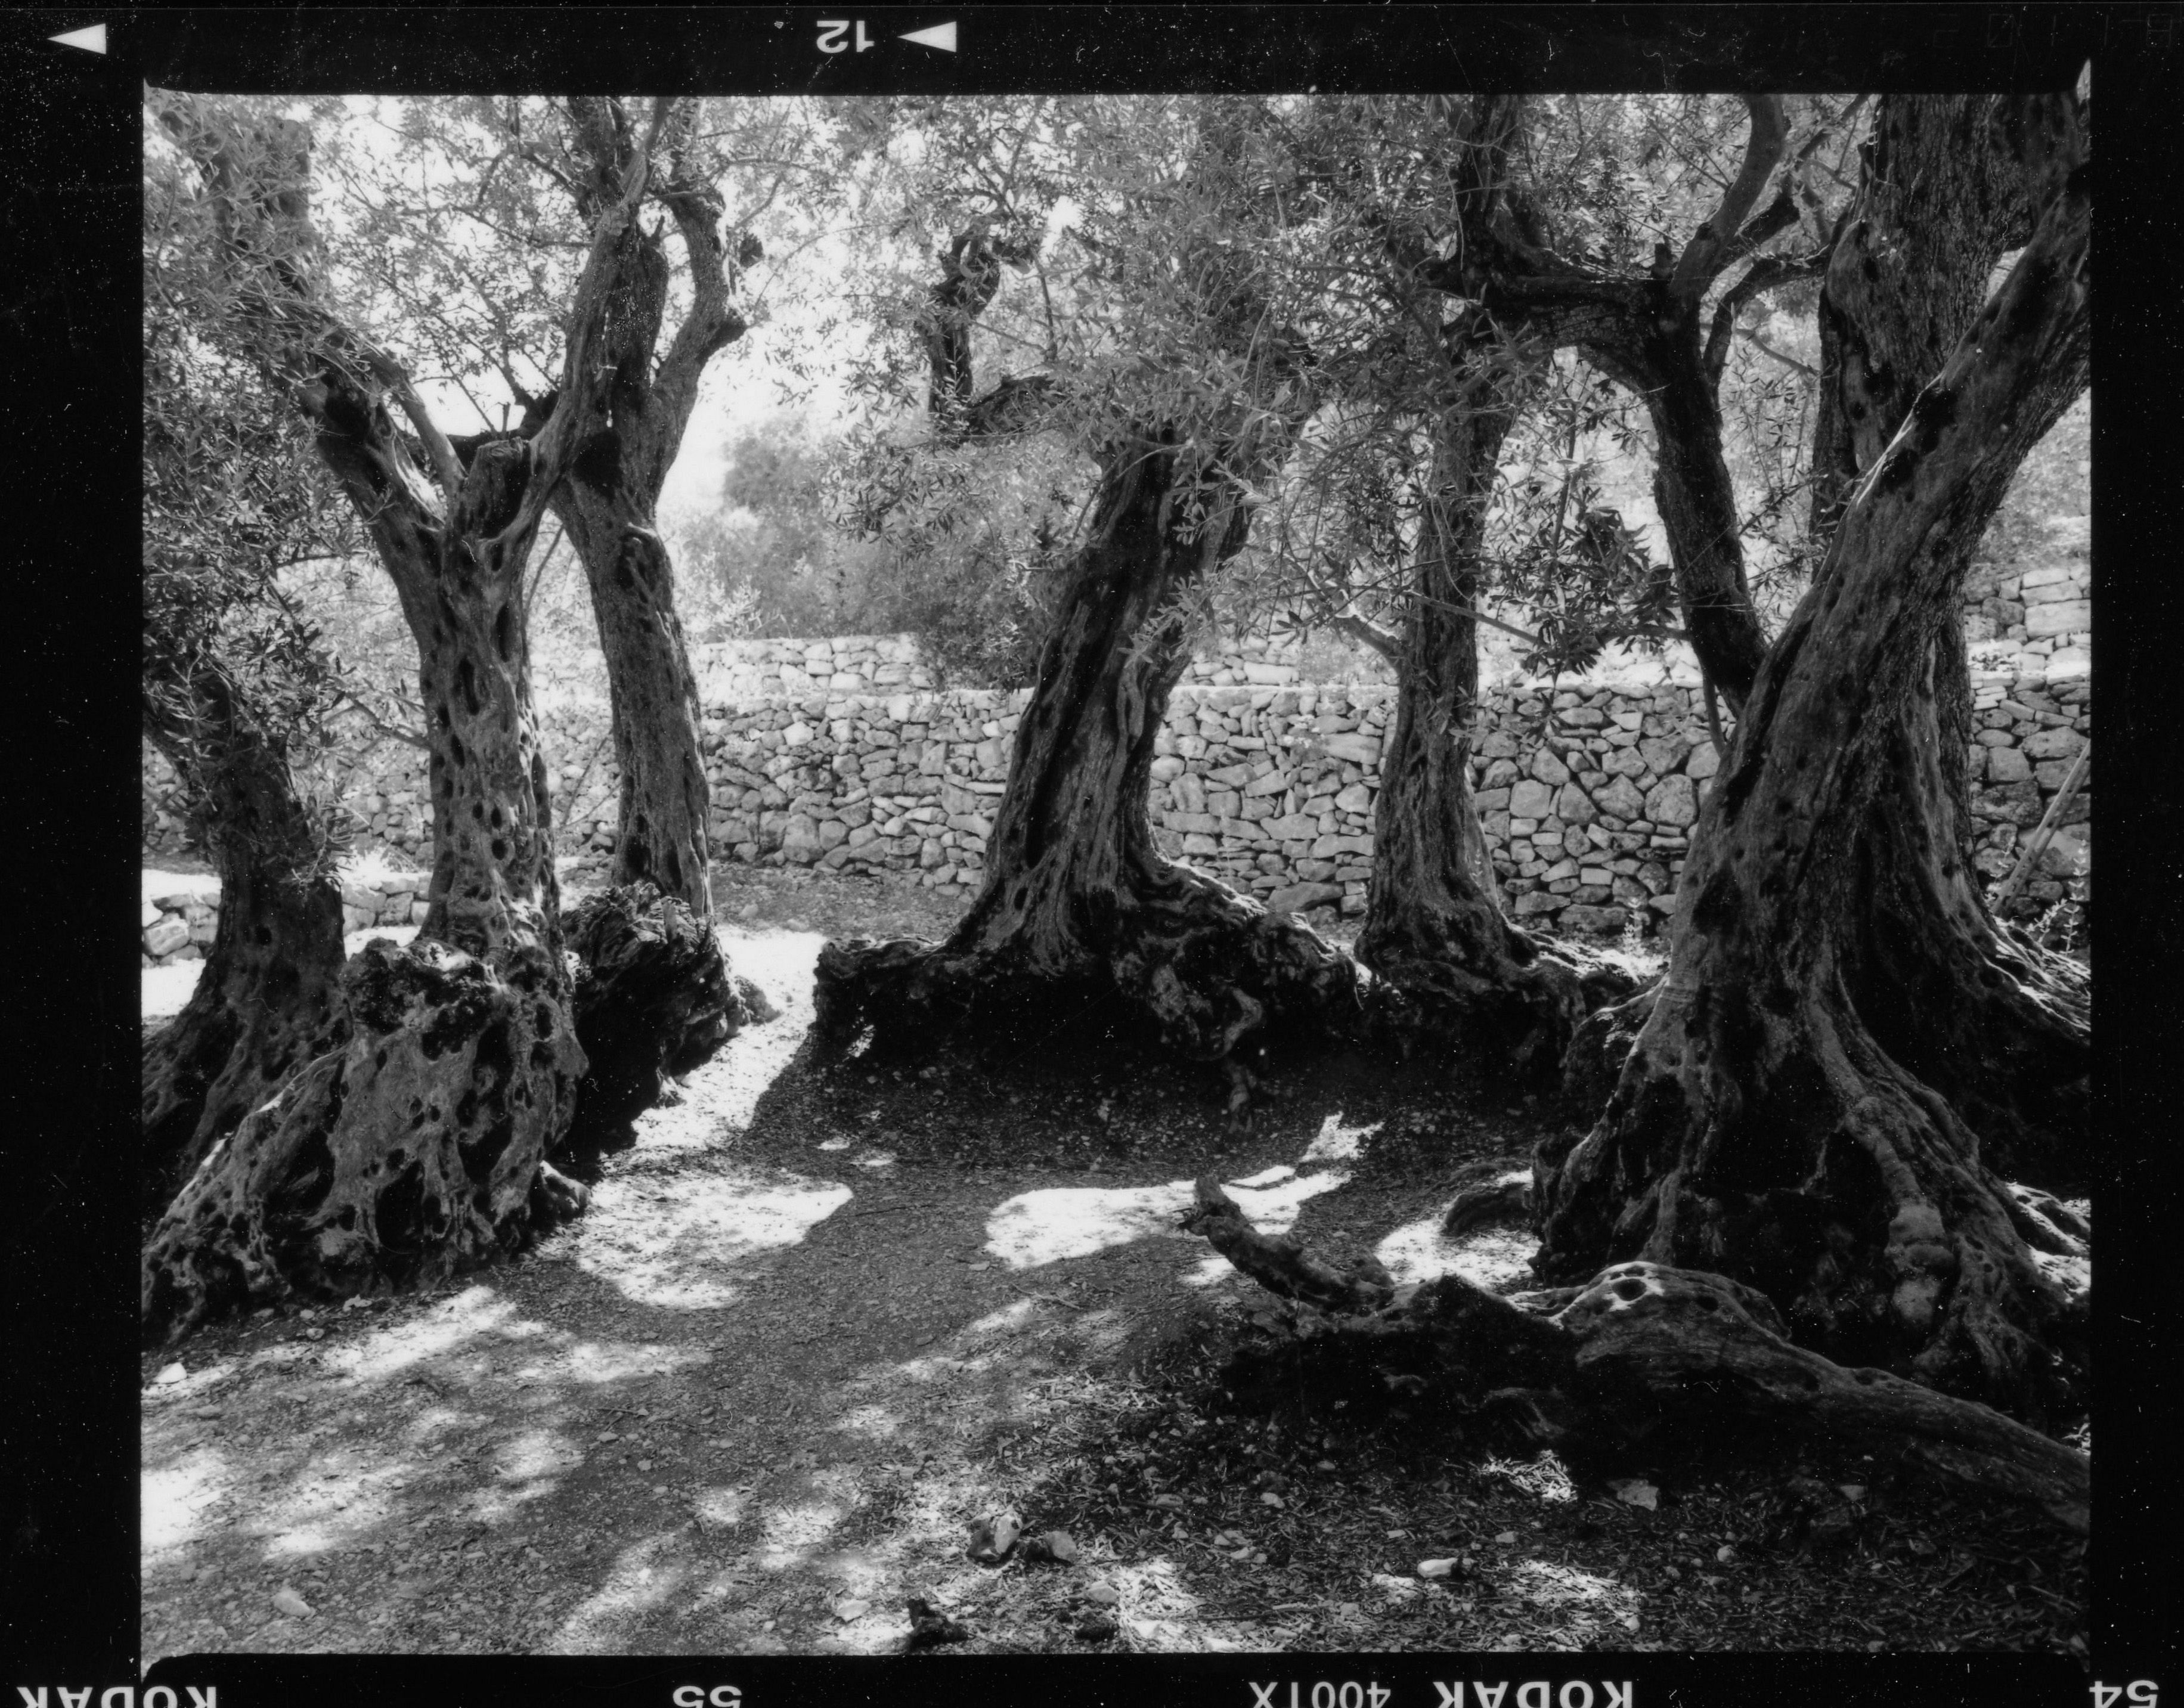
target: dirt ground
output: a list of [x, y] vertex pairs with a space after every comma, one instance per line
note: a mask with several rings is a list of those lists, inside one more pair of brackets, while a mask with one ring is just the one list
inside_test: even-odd
[[[268, 1315], [209, 1330], [143, 1359], [143, 1659], [201, 1652], [667, 1653], [891, 1652], [905, 1641], [911, 1596], [944, 1610], [970, 1634], [954, 1652], [1807, 1648], [2083, 1650], [2083, 1553], [2019, 1511], [1964, 1498], [1889, 1460], [1825, 1440], [1609, 1467], [1504, 1455], [1365, 1394], [1348, 1404], [1255, 1385], [1232, 1357], [1264, 1341], [1271, 1301], [1175, 1224], [1197, 1171], [1215, 1167], [1260, 1227], [1381, 1257], [1403, 1279], [1458, 1267], [1487, 1284], [1520, 1278], [1529, 1237], [1509, 1227], [1446, 1242], [1437, 1230], [1461, 1165], [1526, 1155], [1546, 1114], [1500, 1093], [1333, 1063], [1277, 1073], [1278, 1096], [1249, 1139], [1230, 1140], [1212, 1075], [1120, 1058], [1095, 1071], [1043, 1057], [922, 1073], [815, 1069], [805, 1051], [812, 962], [825, 935], [944, 927], [952, 909], [907, 886], [734, 871], [720, 885], [725, 947], [784, 1011], [736, 1039], [604, 1166], [589, 1214], [523, 1259], [435, 1294]], [[1065, 1532], [1071, 1563], [981, 1565], [966, 1555], [969, 1525], [1009, 1510], [1034, 1534]]]

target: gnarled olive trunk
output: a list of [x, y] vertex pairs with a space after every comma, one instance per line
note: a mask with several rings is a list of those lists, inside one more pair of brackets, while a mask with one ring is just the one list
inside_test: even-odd
[[[374, 526], [382, 558], [394, 567], [419, 649], [437, 847], [425, 922], [410, 946], [375, 941], [343, 973], [347, 1043], [313, 1061], [210, 1149], [153, 1230], [143, 1252], [142, 1309], [147, 1335], [177, 1335], [214, 1314], [291, 1296], [334, 1297], [442, 1277], [516, 1249], [573, 1200], [543, 1164], [568, 1125], [584, 1060], [571, 1024], [569, 977], [562, 956], [545, 771], [531, 698], [518, 576], [488, 542], [505, 520], [508, 465], [528, 464], [527, 448], [508, 445], [478, 459], [453, 526], [429, 532], [387, 505]], [[320, 448], [345, 484], [393, 486], [399, 447], [381, 409], [337, 387], [320, 416]]]
[[[2070, 1183], [2080, 1060], [2036, 1052], [2073, 1031], [2079, 995], [2034, 951], [2000, 937], [1978, 904], [1955, 832], [1936, 707], [1934, 637], [1961, 595], [1965, 537], [1977, 537], [2025, 453], [2086, 383], [2086, 185], [2068, 103], [2047, 103], [2057, 128], [2048, 205], [2009, 281], [1980, 314], [1844, 513], [1820, 576], [1764, 665], [1695, 837], [1665, 981], [1602, 1121], [1580, 1145], [1543, 1149], [1535, 1168], [1545, 1221], [1541, 1272], [1569, 1280], [1628, 1257], [1720, 1271], [1769, 1294], [1801, 1343], [2032, 1413], [2075, 1403], [2084, 1371], [2084, 1223], [2010, 1173]], [[2015, 1032], [1992, 1022], [1997, 1010], [2042, 1013], [2065, 1024]], [[2064, 1079], [2048, 1102], [2004, 1111], [2043, 1072]]]
[[[1176, 598], [1190, 583], [1241, 546], [1249, 519], [1228, 487], [1209, 474], [1195, 493], [1178, 448], [1152, 434], [1108, 463], [1093, 521], [1041, 658], [1038, 684], [1017, 730], [1010, 775], [986, 853], [985, 883], [968, 915], [943, 944], [916, 939], [829, 944], [821, 955], [816, 996], [822, 1032], [844, 1044], [870, 1026], [880, 1045], [929, 1043], [964, 1026], [1051, 1032], [1089, 999], [1116, 993], [1151, 1018], [1170, 1046], [1201, 1060], [1228, 1058], [1240, 1041], [1283, 1021], [1336, 1021], [1357, 1007], [1357, 968], [1311, 932], [1156, 851], [1147, 809], [1153, 746], [1168, 698], [1188, 660], [1188, 625]], [[1210, 512], [1201, 526], [1184, 520], [1195, 498]]]
[[1443, 420], [1435, 452], [1434, 537], [1422, 543], [1401, 634], [1396, 713], [1382, 755], [1371, 887], [1357, 956], [1374, 972], [1374, 1019], [1407, 1044], [1430, 1032], [1523, 1073], [1553, 1071], [1588, 1010], [1628, 987], [1607, 966], [1578, 963], [1537, 942], [1502, 915], [1470, 788], [1469, 759], [1478, 686], [1476, 605], [1480, 596], [1479, 560], [1496, 466], [1515, 411], [1502, 399], [1469, 399]]
[[338, 1042], [345, 1025], [337, 988], [343, 955], [342, 899], [284, 754], [240, 704], [232, 687], [214, 673], [194, 685], [198, 715], [188, 741], [157, 719], [150, 732], [180, 775], [190, 778], [199, 798], [201, 831], [214, 857], [222, 887], [216, 931], [192, 994], [178, 1017], [145, 1042], [142, 1092], [142, 1164], [147, 1210], [164, 1206], [212, 1146], [268, 1099], [288, 1075]]
[[676, 606], [671, 560], [649, 512], [626, 491], [608, 493], [571, 481], [577, 489], [560, 509], [586, 572], [608, 675], [614, 751], [619, 771], [619, 811], [610, 881], [616, 887], [649, 882], [682, 902], [700, 921], [710, 921], [709, 816], [710, 793], [699, 746], [698, 687]]
[[[571, 1020], [571, 979], [562, 951], [546, 771], [531, 693], [522, 593], [525, 566], [549, 498], [604, 424], [599, 357], [615, 252], [646, 186], [649, 161], [631, 159], [600, 214], [568, 319], [567, 382], [537, 437], [484, 444], [462, 465], [392, 359], [359, 338], [317, 298], [316, 244], [308, 227], [308, 135], [297, 125], [238, 131], [203, 103], [163, 97], [163, 120], [205, 168], [261, 344], [260, 360], [315, 426], [317, 449], [369, 530], [419, 649], [437, 850], [425, 921], [413, 944], [369, 943], [343, 975], [350, 1032], [212, 1148], [146, 1243], [140, 1281], [145, 1332], [176, 1335], [216, 1311], [293, 1294], [333, 1296], [444, 1276], [521, 1247], [540, 1225], [583, 1201], [544, 1161], [567, 1127], [584, 1061]], [[416, 428], [438, 476], [436, 493], [389, 414], [398, 401]]]
[[632, 1124], [638, 1115], [670, 1098], [669, 1083], [708, 1060], [745, 1025], [772, 1017], [775, 1011], [749, 981], [733, 978], [714, 931], [684, 904], [648, 883], [613, 888], [589, 898], [564, 918], [565, 938], [579, 965], [573, 993], [574, 1026], [588, 1063], [569, 1128], [554, 1154], [588, 1161], [592, 1154], [634, 1142]]

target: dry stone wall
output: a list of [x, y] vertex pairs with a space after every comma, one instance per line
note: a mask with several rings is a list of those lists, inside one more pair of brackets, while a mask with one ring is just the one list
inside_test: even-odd
[[[1024, 694], [983, 690], [845, 692], [827, 687], [706, 709], [700, 737], [713, 798], [712, 840], [722, 861], [913, 873], [924, 885], [967, 893], [978, 885]], [[1581, 934], [1654, 930], [1672, 910], [1691, 828], [1719, 766], [1696, 687], [1685, 680], [1501, 685], [1484, 693], [1472, 775], [1490, 854], [1510, 910], [1525, 922]], [[1197, 682], [1178, 687], [1156, 741], [1150, 808], [1162, 847], [1286, 910], [1363, 910], [1381, 755], [1395, 691], [1386, 685]], [[1970, 753], [1979, 869], [1992, 884], [2008, 874], [2091, 737], [2089, 687], [2083, 671], [2053, 676], [1994, 670], [1975, 673], [1975, 740]], [[581, 707], [549, 715], [557, 820], [568, 854], [596, 855], [612, 845], [617, 782], [601, 711]], [[431, 863], [422, 769], [407, 759], [353, 791], [349, 804], [370, 828], [360, 839], [404, 867]], [[2024, 899], [2043, 906], [2091, 868], [2089, 768]], [[344, 882], [349, 930], [410, 921], [422, 907], [420, 877], [399, 874]], [[211, 938], [207, 898], [146, 910], [147, 954], [187, 953]]]
[[[142, 873], [140, 922], [140, 949], [143, 965], [165, 965], [203, 959], [216, 937], [220, 904], [220, 880], [205, 874], [179, 874], [153, 869]], [[345, 871], [340, 876], [345, 935], [378, 928], [421, 924], [426, 910], [426, 873], [390, 866], [383, 860], [373, 860], [367, 868]]]
[[[716, 854], [722, 860], [915, 873], [925, 885], [967, 891], [978, 885], [1024, 693], [936, 687], [907, 635], [725, 643], [698, 653]], [[1472, 776], [1497, 877], [1516, 917], [1565, 932], [1652, 930], [1671, 911], [1691, 830], [1718, 764], [1690, 667], [1652, 664], [1644, 675], [1551, 684], [1506, 682], [1483, 692]], [[1156, 743], [1151, 809], [1162, 848], [1284, 908], [1361, 913], [1370, 866], [1379, 755], [1396, 692], [1386, 680], [1306, 681], [1331, 664], [1357, 677], [1384, 671], [1351, 655], [1245, 639], [1199, 657], [1176, 692]], [[1975, 738], [1970, 754], [1978, 869], [1993, 885], [2010, 871], [2091, 737], [2083, 549], [2053, 540], [2044, 566], [1996, 581], [1966, 615], [1973, 640]], [[604, 704], [575, 702], [541, 711], [563, 853], [593, 856], [611, 846], [619, 787]], [[405, 866], [430, 867], [429, 787], [421, 751], [388, 744], [329, 784], [356, 816], [358, 847]], [[2022, 899], [2043, 907], [2091, 870], [2091, 771], [2086, 771]], [[146, 951], [156, 930], [169, 955], [210, 940], [203, 901], [149, 919]], [[146, 846], [176, 848], [182, 834], [147, 758]], [[421, 904], [360, 893], [352, 912], [382, 924]], [[2082, 520], [2055, 515], [2042, 525], [2065, 535]]]

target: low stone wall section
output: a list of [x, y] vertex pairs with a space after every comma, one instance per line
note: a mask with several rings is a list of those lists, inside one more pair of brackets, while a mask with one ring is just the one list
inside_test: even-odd
[[[140, 924], [142, 965], [160, 965], [203, 959], [216, 935], [220, 910], [220, 882], [217, 876], [147, 870], [142, 875]], [[425, 899], [429, 875], [420, 871], [389, 871], [343, 874], [341, 878], [344, 935], [378, 928], [421, 924], [426, 910]]]
[[[926, 886], [968, 891], [978, 885], [1024, 694], [979, 690], [838, 693], [707, 708], [700, 737], [712, 795], [711, 836], [721, 860], [914, 873]], [[1482, 695], [1472, 776], [1493, 865], [1515, 917], [1568, 932], [1652, 931], [1672, 910], [1691, 830], [1719, 765], [1695, 686], [1662, 682], [1498, 686]], [[1362, 913], [1370, 868], [1380, 755], [1396, 691], [1390, 685], [1184, 684], [1176, 690], [1157, 740], [1150, 806], [1162, 848], [1284, 908]], [[1975, 671], [1975, 739], [1970, 752], [1976, 867], [1992, 886], [2009, 872], [2092, 734], [2088, 682], [2081, 669], [2059, 676]], [[547, 715], [555, 815], [565, 854], [600, 853], [612, 845], [618, 783], [602, 708], [579, 707]], [[422, 759], [406, 751], [383, 773], [359, 779], [347, 801], [365, 826], [359, 844], [423, 868], [431, 858]], [[2023, 898], [2045, 906], [2091, 871], [2090, 767]], [[344, 887], [352, 930], [409, 921], [421, 910], [421, 876]], [[203, 900], [153, 910], [146, 897], [146, 953], [173, 956], [210, 942]]]

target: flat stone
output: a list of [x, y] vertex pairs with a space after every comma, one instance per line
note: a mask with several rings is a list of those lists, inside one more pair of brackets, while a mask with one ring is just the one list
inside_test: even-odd
[[1678, 775], [1663, 777], [1644, 798], [1645, 817], [1659, 826], [1685, 826], [1694, 823], [1698, 815], [1698, 801], [1696, 786], [1689, 776]]
[[1526, 768], [1532, 777], [1552, 787], [1558, 787], [1570, 780], [1570, 772], [1567, 765], [1546, 747], [1535, 748]]
[[1618, 906], [1573, 904], [1563, 909], [1557, 917], [1557, 928], [1566, 932], [1597, 935], [1617, 935], [1625, 928], [1630, 916], [1627, 909]]
[[1318, 743], [1326, 752], [1338, 758], [1365, 766], [1377, 765], [1379, 759], [1381, 743], [1378, 737], [1359, 733], [1336, 733], [1320, 736]]
[[2092, 626], [2090, 600], [2076, 599], [2030, 605], [2026, 609], [2023, 624], [2028, 637], [2036, 638], [2089, 631]]
[[2020, 749], [2027, 758], [2036, 761], [2074, 756], [2085, 744], [2084, 738], [2070, 728], [2051, 727], [2039, 730], [2025, 738]]
[[1596, 809], [1613, 817], [1627, 821], [1642, 815], [1644, 797], [1628, 775], [1617, 775], [1593, 795], [1592, 802]]
[[1312, 846], [1310, 852], [1312, 858], [1323, 860], [1340, 854], [1355, 854], [1369, 858], [1373, 853], [1373, 841], [1370, 836], [1325, 835], [1318, 837]]
[[1511, 793], [1507, 807], [1513, 819], [1540, 820], [1548, 816], [1553, 809], [1553, 794], [1547, 784], [1541, 781], [1529, 778], [1516, 784]]
[[1285, 915], [1306, 910], [1318, 905], [1337, 903], [1342, 899], [1344, 891], [1340, 885], [1323, 882], [1303, 882], [1275, 890], [1265, 899], [1269, 914]]
[[164, 957], [183, 947], [189, 940], [188, 927], [179, 920], [164, 921], [142, 932], [145, 952], [155, 957]]

